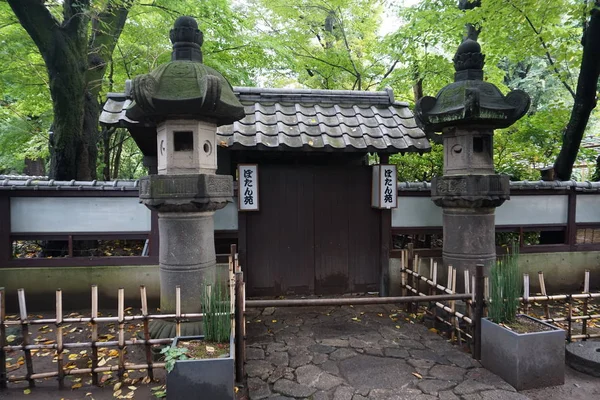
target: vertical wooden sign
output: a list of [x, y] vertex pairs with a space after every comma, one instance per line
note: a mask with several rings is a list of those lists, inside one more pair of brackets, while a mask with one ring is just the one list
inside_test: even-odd
[[395, 165], [382, 164], [382, 165], [373, 165], [372, 186], [372, 207], [383, 209], [397, 208], [397, 171]]
[[258, 164], [238, 164], [238, 211], [259, 211], [259, 197], [258, 174]]

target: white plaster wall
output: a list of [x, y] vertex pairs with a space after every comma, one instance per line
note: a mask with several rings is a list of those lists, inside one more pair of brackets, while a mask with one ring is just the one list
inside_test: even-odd
[[30, 232], [55, 232], [59, 233], [84, 232], [149, 232], [151, 227], [151, 215], [150, 210], [140, 203], [137, 197], [11, 197], [11, 232], [15, 233]]

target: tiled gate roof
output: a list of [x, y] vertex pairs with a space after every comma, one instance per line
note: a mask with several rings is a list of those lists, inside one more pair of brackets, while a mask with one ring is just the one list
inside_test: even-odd
[[[390, 153], [405, 152], [429, 152], [430, 146], [423, 132], [417, 125], [407, 104], [394, 101], [392, 89], [378, 92], [295, 89], [274, 89], [235, 87], [234, 91], [244, 106], [246, 114], [245, 118], [230, 125], [220, 126], [217, 132], [219, 145], [235, 149], [248, 149], [255, 148], [260, 150], [277, 149], [283, 150], [352, 151], [386, 152]], [[125, 94], [110, 94], [99, 121], [106, 125], [137, 126], [136, 122], [126, 118], [125, 113], [132, 101]]]

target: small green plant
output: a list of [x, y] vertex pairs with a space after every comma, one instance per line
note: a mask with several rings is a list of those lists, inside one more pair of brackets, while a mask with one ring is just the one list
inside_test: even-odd
[[205, 285], [203, 307], [204, 314], [203, 319], [204, 335], [206, 341], [224, 343], [229, 342], [231, 330], [230, 301], [228, 290], [221, 285]]
[[161, 350], [161, 354], [164, 355], [165, 365], [165, 369], [170, 373], [173, 369], [176, 361], [181, 360], [186, 360], [190, 357], [187, 356], [188, 350], [187, 348], [175, 347], [168, 346]]
[[490, 274], [490, 292], [489, 315], [490, 319], [497, 323], [510, 323], [515, 321], [517, 311], [519, 304], [520, 287], [518, 262], [519, 258], [519, 253], [518, 248], [514, 243], [510, 251], [492, 267]]

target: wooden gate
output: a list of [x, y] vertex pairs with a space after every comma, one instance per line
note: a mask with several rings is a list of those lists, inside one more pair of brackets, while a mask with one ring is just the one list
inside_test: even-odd
[[371, 171], [367, 166], [306, 166], [260, 165], [260, 211], [247, 213], [242, 217], [245, 221], [245, 229], [240, 223], [240, 235], [245, 235], [245, 256], [248, 292], [251, 296], [297, 294], [324, 294], [373, 291], [378, 289], [380, 258], [380, 212], [370, 207]]

